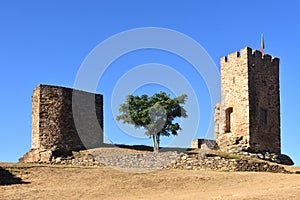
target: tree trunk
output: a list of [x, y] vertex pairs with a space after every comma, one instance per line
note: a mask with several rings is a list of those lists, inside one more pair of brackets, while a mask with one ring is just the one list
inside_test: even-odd
[[156, 140], [155, 135], [152, 135], [153, 143], [153, 150], [155, 153]]
[[159, 149], [159, 136], [156, 134], [152, 136], [153, 142], [153, 151], [156, 153], [158, 153]]
[[157, 151], [158, 152], [159, 151], [160, 141], [160, 136], [161, 135], [157, 134], [156, 137]]

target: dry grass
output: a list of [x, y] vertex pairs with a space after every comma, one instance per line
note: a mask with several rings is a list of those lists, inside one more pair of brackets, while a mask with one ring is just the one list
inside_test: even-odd
[[[21, 178], [23, 182], [27, 182], [27, 184], [16, 184], [0, 186], [0, 199], [160, 199], [164, 200], [169, 199], [300, 199], [300, 175], [296, 174], [285, 174], [242, 172], [227, 172], [180, 170], [160, 170], [147, 173], [131, 173], [117, 170], [107, 167], [71, 167], [29, 164], [22, 164], [0, 163], [0, 166], [10, 172], [14, 175]], [[299, 170], [299, 168], [293, 167], [289, 169]]]

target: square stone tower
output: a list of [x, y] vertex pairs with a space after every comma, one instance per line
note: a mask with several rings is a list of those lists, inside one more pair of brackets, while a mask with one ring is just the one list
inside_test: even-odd
[[216, 105], [215, 110], [215, 138], [217, 143], [221, 150], [239, 151], [244, 150], [258, 152], [265, 151], [281, 153], [280, 132], [280, 105], [279, 82], [279, 59], [252, 49], [247, 46], [238, 52], [233, 53], [221, 58], [221, 102]]
[[[96, 94], [63, 87], [41, 84], [34, 89], [32, 97], [32, 143], [30, 151], [25, 154], [20, 160], [23, 162], [48, 162], [53, 157], [69, 155], [73, 151], [83, 150], [83, 149], [100, 147], [103, 143], [103, 96], [100, 94]], [[79, 105], [73, 105], [73, 96], [74, 92], [79, 101], [75, 102]], [[80, 126], [76, 126], [76, 119], [79, 120]], [[73, 113], [75, 107], [78, 113]], [[77, 119], [73, 118], [77, 114]], [[93, 101], [93, 105], [89, 104]]]

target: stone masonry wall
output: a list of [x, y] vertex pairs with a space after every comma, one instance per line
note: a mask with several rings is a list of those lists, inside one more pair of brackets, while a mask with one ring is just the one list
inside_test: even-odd
[[216, 145], [216, 144], [215, 140], [205, 139], [196, 139], [192, 140], [191, 144], [191, 148], [209, 149], [214, 149]]
[[33, 92], [32, 99], [32, 135], [31, 148], [35, 149], [39, 148], [40, 144], [39, 135], [39, 124], [40, 120], [39, 116], [40, 112], [40, 87], [36, 87]]
[[[279, 81], [279, 58], [273, 58], [269, 55], [262, 55], [260, 51], [254, 51], [252, 54], [252, 50], [248, 49], [249, 53], [248, 59], [249, 65], [249, 74], [250, 114], [250, 141], [251, 147], [254, 151], [261, 150], [266, 150], [277, 153], [280, 153], [281, 144], [280, 143], [280, 104]], [[265, 122], [262, 120], [266, 120]]]
[[[71, 151], [82, 150], [88, 148], [100, 147], [103, 142], [103, 97], [102, 95], [85, 92], [62, 87], [45, 85], [39, 85], [34, 89], [32, 99], [32, 149], [19, 160], [25, 162], [49, 161], [52, 156], [62, 155], [71, 153]], [[78, 99], [75, 106], [72, 98], [75, 91]], [[89, 105], [95, 109], [88, 108], [90, 99], [94, 100], [93, 105]], [[77, 117], [74, 119], [74, 109], [75, 107]]]
[[[242, 137], [245, 142], [245, 149], [248, 145], [247, 141], [249, 138], [250, 131], [249, 118], [249, 99], [248, 76], [248, 68], [247, 53], [247, 49], [242, 49], [241, 51], [230, 54], [226, 57], [221, 58], [221, 104], [217, 107], [219, 115], [215, 120], [219, 121], [218, 128], [219, 126], [219, 134], [216, 135], [216, 141], [221, 149], [227, 150], [226, 148], [230, 146], [235, 143], [235, 138]], [[226, 130], [226, 109], [228, 109], [232, 107], [232, 111], [230, 115], [230, 131]]]

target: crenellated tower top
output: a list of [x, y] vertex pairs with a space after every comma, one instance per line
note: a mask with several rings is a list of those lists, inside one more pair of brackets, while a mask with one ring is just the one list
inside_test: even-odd
[[236, 58], [245, 59], [253, 59], [258, 61], [262, 61], [266, 62], [273, 63], [273, 65], [278, 65], [279, 63], [279, 58], [275, 57], [272, 57], [272, 56], [268, 54], [264, 54], [260, 51], [258, 50], [254, 50], [251, 48], [247, 46], [238, 51], [234, 52], [230, 54], [227, 55], [229, 56], [225, 56], [221, 58], [221, 63], [224, 63], [229, 62], [236, 59]]

